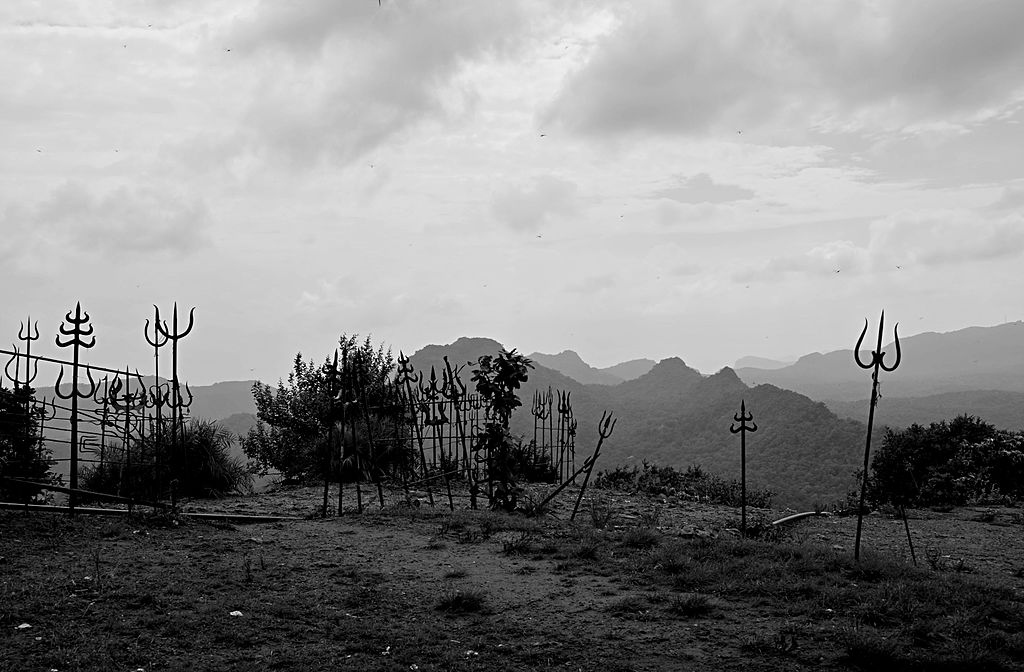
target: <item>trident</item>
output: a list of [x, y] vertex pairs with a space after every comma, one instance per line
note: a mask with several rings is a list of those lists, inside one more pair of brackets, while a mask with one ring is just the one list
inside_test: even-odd
[[[27, 323], [19, 323], [18, 341], [23, 341], [25, 345], [26, 380], [21, 381], [20, 376], [20, 359], [17, 346], [15, 349], [15, 353], [5, 367], [5, 374], [14, 382], [15, 390], [22, 386], [29, 387], [36, 377], [38, 372], [38, 359], [33, 361], [31, 355], [31, 341], [39, 340], [38, 321], [33, 323], [30, 316]], [[13, 362], [15, 366], [15, 373], [13, 378], [10, 373], [10, 366]]]
[[880, 369], [889, 372], [894, 371], [899, 365], [901, 361], [901, 351], [898, 335], [898, 323], [894, 328], [895, 350], [895, 361], [888, 367], [884, 362], [885, 353], [882, 349], [882, 343], [884, 323], [884, 309], [881, 313], [878, 331], [876, 348], [871, 354], [870, 362], [861, 361], [860, 349], [868, 328], [868, 322], [865, 318], [865, 325], [854, 349], [854, 355], [855, 361], [860, 368], [872, 370], [872, 388], [870, 402], [862, 479], [858, 510], [858, 517], [855, 542], [855, 560], [859, 561], [859, 557], [864, 507], [867, 487], [870, 450], [874, 411], [878, 401], [878, 375]]
[[[62, 323], [59, 328], [59, 335], [55, 338], [57, 347], [73, 347], [72, 378], [71, 390], [65, 394], [60, 391], [64, 369], [62, 364], [55, 387], [55, 394], [62, 399], [71, 400], [70, 475], [69, 514], [73, 516], [78, 484], [78, 400], [92, 397], [96, 390], [96, 384], [87, 365], [86, 372], [90, 386], [89, 391], [85, 394], [78, 386], [78, 378], [80, 366], [80, 349], [91, 349], [95, 344], [94, 328], [89, 323], [89, 315], [81, 310], [80, 303], [76, 303], [74, 317], [69, 310], [65, 318], [68, 325]], [[61, 336], [70, 337], [62, 340]]]
[[[734, 421], [740, 425], [730, 425], [730, 432], [735, 434], [739, 433], [741, 437], [741, 532], [746, 532], [746, 490], [745, 467], [745, 438], [747, 432], [757, 432], [757, 425], [753, 421], [753, 416], [745, 410], [745, 400], [741, 400], [741, 409], [740, 413], [734, 415]], [[750, 422], [750, 427], [746, 424]]]
[[[169, 398], [165, 397], [166, 401], [172, 412], [172, 452], [171, 467], [172, 475], [175, 468], [183, 469], [187, 460], [187, 455], [176, 456], [180, 462], [176, 463], [174, 454], [180, 452], [180, 445], [183, 440], [183, 409], [188, 407], [191, 403], [191, 393], [185, 387], [190, 397], [188, 405], [183, 402], [178, 374], [177, 358], [178, 342], [190, 333], [194, 325], [194, 315], [195, 307], [190, 309], [187, 328], [180, 332], [178, 325], [178, 314], [177, 303], [173, 302], [172, 326], [168, 328], [167, 322], [160, 320], [158, 307], [154, 305], [155, 313], [154, 323], [155, 329], [155, 341], [159, 342], [159, 337], [163, 337], [165, 343], [170, 340], [172, 348], [172, 374], [170, 394]], [[172, 506], [176, 498], [176, 493], [172, 488]]]

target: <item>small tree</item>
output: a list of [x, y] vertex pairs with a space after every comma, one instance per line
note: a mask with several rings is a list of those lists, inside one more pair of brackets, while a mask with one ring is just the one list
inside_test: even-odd
[[881, 447], [872, 460], [871, 496], [874, 501], [899, 507], [929, 505], [956, 505], [976, 501], [1024, 498], [1024, 437], [1019, 433], [1000, 430], [976, 417], [962, 415], [948, 422], [931, 423], [927, 428], [916, 424], [904, 430], [887, 430]]
[[480, 357], [472, 379], [475, 383], [477, 391], [489, 406], [490, 414], [479, 435], [474, 450], [478, 455], [482, 453], [487, 456], [488, 477], [494, 485], [490, 503], [491, 507], [513, 511], [519, 501], [515, 481], [517, 460], [516, 455], [517, 443], [509, 431], [510, 418], [513, 411], [521, 405], [517, 392], [528, 377], [528, 370], [534, 367], [532, 361], [514, 350], [508, 351], [502, 349], [497, 357], [487, 355]]
[[[47, 484], [57, 484], [62, 479], [50, 471], [50, 452], [38, 435], [39, 427], [39, 418], [33, 407], [34, 399], [34, 390], [26, 385], [13, 390], [0, 387], [0, 477], [15, 478]], [[28, 502], [41, 492], [41, 488], [7, 483], [0, 480], [0, 500]]]
[[[387, 397], [388, 381], [395, 364], [392, 353], [382, 345], [375, 348], [369, 337], [360, 342], [357, 335], [342, 334], [339, 340], [339, 377], [333, 390], [343, 390], [343, 399], [332, 404], [332, 385], [330, 378], [333, 355], [319, 365], [297, 354], [286, 383], [280, 380], [276, 389], [257, 381], [252, 389], [257, 411], [257, 424], [242, 441], [242, 448], [263, 476], [273, 470], [280, 472], [286, 481], [302, 481], [323, 477], [326, 452], [335, 448], [328, 445], [332, 424], [344, 436], [349, 449], [346, 462], [340, 465], [336, 463], [334, 477], [359, 478], [364, 470], [377, 472], [391, 465], [405, 462], [405, 452], [394, 450], [395, 443], [385, 435], [384, 408], [395, 403]], [[349, 407], [351, 411], [342, 427], [342, 412]], [[358, 419], [351, 414], [359, 412]]]

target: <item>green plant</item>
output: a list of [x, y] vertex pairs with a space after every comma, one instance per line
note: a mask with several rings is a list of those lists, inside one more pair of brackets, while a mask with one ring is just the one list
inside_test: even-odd
[[[34, 390], [27, 386], [20, 386], [13, 390], [0, 387], [0, 477], [15, 478], [47, 484], [58, 484], [62, 479], [50, 471], [50, 452], [38, 436], [39, 415], [34, 406]], [[42, 488], [0, 481], [0, 501], [30, 502], [43, 492]]]
[[436, 610], [455, 614], [481, 612], [484, 609], [486, 600], [486, 593], [480, 590], [472, 589], [464, 590], [452, 589], [447, 591], [435, 607]]
[[[686, 499], [730, 506], [741, 506], [741, 483], [735, 479], [725, 479], [715, 474], [706, 472], [699, 466], [690, 466], [684, 473], [672, 467], [661, 467], [644, 462], [641, 468], [620, 466], [608, 472], [600, 472], [595, 481], [596, 488], [630, 491], [660, 496], [672, 496]], [[770, 509], [773, 494], [770, 490], [747, 488], [747, 506]]]
[[[241, 460], [230, 453], [234, 438], [230, 432], [214, 421], [197, 418], [190, 421], [182, 428], [178, 447], [169, 440], [171, 419], [166, 420], [162, 431], [163, 439], [158, 443], [153, 432], [140, 442], [131, 444], [131, 456], [126, 454], [122, 445], [107, 446], [105, 462], [83, 470], [81, 477], [84, 489], [150, 500], [160, 499], [168, 494], [166, 490], [172, 482], [177, 496], [196, 497], [218, 497], [234, 492], [243, 492], [251, 487], [251, 474]], [[152, 465], [164, 465], [159, 471]]]
[[662, 536], [657, 530], [646, 526], [640, 526], [627, 529], [622, 536], [622, 544], [628, 547], [641, 549], [652, 548], [660, 543]]
[[502, 550], [505, 555], [522, 555], [531, 551], [535, 538], [532, 532], [528, 531], [521, 531], [516, 534], [502, 541]]
[[590, 506], [591, 522], [594, 528], [603, 530], [612, 526], [616, 516], [615, 510], [610, 500], [606, 497], [600, 495], [593, 498], [590, 502]]
[[692, 618], [709, 614], [713, 611], [713, 605], [707, 595], [698, 593], [686, 593], [686, 594], [674, 596], [671, 600], [668, 609], [671, 613], [678, 615]]
[[491, 413], [481, 432], [473, 449], [477, 455], [482, 455], [486, 462], [488, 477], [493, 486], [490, 503], [491, 508], [512, 511], [517, 507], [518, 497], [516, 481], [518, 464], [521, 460], [516, 454], [522, 452], [521, 442], [513, 438], [509, 430], [511, 414], [521, 403], [517, 392], [528, 377], [528, 370], [533, 367], [531, 360], [513, 350], [509, 351], [502, 349], [497, 356], [485, 355], [479, 358], [473, 377], [477, 392], [490, 407]]
[[[337, 450], [337, 445], [329, 445], [333, 427], [336, 442], [344, 435], [346, 454], [343, 462], [333, 461], [333, 477], [354, 480], [388, 470], [400, 471], [411, 467], [414, 457], [411, 446], [393, 439], [388, 433], [393, 430], [392, 414], [400, 413], [402, 407], [390, 396], [394, 388], [387, 383], [395, 365], [391, 351], [382, 345], [375, 348], [369, 337], [360, 343], [357, 336], [342, 334], [339, 340], [338, 380], [330, 381], [332, 358], [319, 365], [297, 353], [286, 382], [280, 380], [275, 388], [258, 381], [253, 384], [252, 392], [257, 411], [257, 423], [242, 440], [242, 448], [262, 476], [273, 470], [280, 472], [286, 481], [300, 482], [324, 476], [327, 452]], [[348, 404], [332, 403], [332, 393], [344, 388]], [[346, 407], [361, 410], [343, 418], [342, 413]]]
[[915, 424], [904, 430], [886, 430], [882, 445], [872, 460], [869, 494], [873, 502], [901, 507], [922, 506], [942, 506], [993, 503], [1007, 503], [1024, 499], [1024, 433], [1000, 430], [976, 417], [962, 415], [948, 422], [932, 423], [927, 427]]

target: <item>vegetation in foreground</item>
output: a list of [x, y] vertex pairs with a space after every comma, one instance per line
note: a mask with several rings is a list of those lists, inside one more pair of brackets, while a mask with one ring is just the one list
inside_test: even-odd
[[399, 507], [358, 518], [241, 528], [192, 524], [165, 518], [125, 520], [74, 519], [0, 512], [0, 669], [251, 669], [258, 664], [284, 670], [344, 666], [365, 670], [598, 669], [769, 669], [1013, 670], [1024, 657], [1024, 597], [990, 580], [944, 569], [916, 569], [902, 562], [866, 555], [858, 565], [847, 555], [761, 525], [749, 539], [718, 531], [716, 536], [668, 536], [659, 530], [653, 514], [616, 527], [598, 511], [579, 524], [486, 511], [444, 511]]

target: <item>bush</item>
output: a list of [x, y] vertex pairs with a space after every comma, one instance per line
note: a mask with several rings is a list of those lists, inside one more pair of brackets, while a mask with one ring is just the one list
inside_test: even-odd
[[[14, 390], [0, 388], [0, 477], [14, 478], [50, 484], [60, 483], [60, 477], [50, 472], [50, 452], [38, 435], [39, 420], [34, 408], [34, 391], [31, 387], [21, 386]], [[0, 501], [29, 502], [42, 492], [41, 488], [16, 484], [9, 484], [0, 480]]]
[[[741, 483], [735, 479], [725, 479], [715, 474], [704, 472], [700, 466], [689, 466], [685, 472], [681, 472], [672, 467], [661, 467], [644, 462], [641, 469], [620, 466], [610, 472], [599, 472], [595, 482], [595, 487], [648, 494], [658, 496], [675, 496], [692, 500], [737, 507], [741, 505]], [[747, 487], [746, 495], [747, 505], [756, 508], [770, 508], [774, 493], [768, 490]]]
[[932, 423], [928, 428], [915, 424], [902, 431], [886, 430], [881, 447], [872, 460], [869, 496], [874, 503], [900, 506], [926, 506], [959, 505], [970, 503], [1002, 503], [1024, 499], [1024, 433], [1000, 430], [976, 417], [962, 415], [949, 422]]
[[[365, 475], [374, 478], [384, 471], [400, 472], [411, 468], [414, 458], [412, 446], [395, 435], [395, 427], [401, 424], [405, 407], [397, 396], [397, 389], [387, 383], [395, 364], [391, 351], [381, 346], [375, 349], [369, 338], [359, 343], [357, 337], [343, 334], [339, 340], [338, 377], [331, 382], [332, 361], [328, 358], [321, 366], [296, 354], [287, 382], [279, 381], [276, 389], [257, 380], [252, 389], [257, 412], [257, 423], [242, 441], [242, 447], [262, 476], [275, 469], [288, 481], [298, 482], [322, 479], [327, 471], [328, 451], [334, 455], [343, 437], [346, 454], [341, 461], [331, 458], [331, 478], [348, 481], [361, 480]], [[342, 392], [344, 399], [332, 404], [332, 395]], [[329, 446], [333, 428], [336, 443]]]
[[213, 421], [192, 418], [183, 428], [178, 454], [173, 454], [169, 419], [162, 433], [164, 438], [159, 447], [150, 436], [140, 444], [131, 445], [130, 465], [123, 446], [107, 446], [105, 462], [82, 471], [81, 480], [83, 489], [147, 500], [156, 500], [167, 497], [172, 481], [178, 497], [217, 497], [251, 488], [252, 476], [242, 460], [229, 454], [234, 438], [229, 431]]

